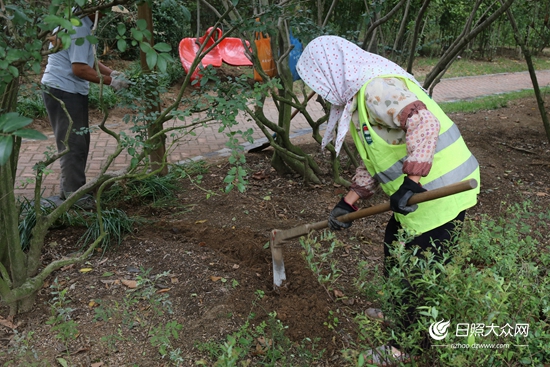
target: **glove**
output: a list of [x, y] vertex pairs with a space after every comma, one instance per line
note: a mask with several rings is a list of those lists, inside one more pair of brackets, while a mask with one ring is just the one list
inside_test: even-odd
[[116, 91], [130, 87], [129, 86], [129, 81], [125, 78], [124, 74], [117, 71], [113, 71], [110, 75], [112, 79], [111, 78], [111, 82], [110, 86]]
[[119, 76], [125, 77], [124, 76], [124, 74], [118, 71], [114, 70], [113, 70], [110, 75], [111, 78], [115, 78]]
[[405, 215], [415, 211], [418, 207], [418, 205], [412, 205], [408, 206], [407, 203], [413, 194], [428, 191], [419, 184], [415, 182], [406, 176], [404, 179], [403, 183], [399, 188], [394, 194], [390, 196], [390, 208], [393, 212]]
[[354, 206], [349, 204], [342, 198], [337, 205], [333, 208], [331, 212], [328, 220], [328, 224], [330, 229], [335, 231], [336, 230], [346, 229], [352, 226], [352, 222], [341, 222], [335, 219], [338, 217], [358, 210], [358, 208]]

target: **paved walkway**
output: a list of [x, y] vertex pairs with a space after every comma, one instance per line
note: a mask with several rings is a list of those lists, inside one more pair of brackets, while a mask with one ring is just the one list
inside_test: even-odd
[[[438, 102], [461, 100], [525, 89], [532, 89], [532, 84], [528, 72], [444, 79], [434, 88], [434, 100]], [[224, 133], [219, 133], [214, 125], [195, 130], [197, 136], [189, 136], [178, 143], [170, 153], [169, 162], [178, 162], [191, 159], [199, 159], [227, 155], [229, 151], [225, 146], [227, 139]], [[34, 178], [32, 167], [43, 158], [43, 153], [55, 146], [55, 141], [52, 132], [45, 141], [24, 141], [21, 148], [17, 177], [16, 195], [23, 195], [30, 198], [33, 194], [34, 184], [24, 184], [25, 181]], [[106, 157], [114, 151], [114, 144], [112, 138], [99, 130], [92, 133], [90, 151], [87, 170], [88, 177], [93, 177], [97, 175]], [[55, 162], [51, 168], [51, 173], [43, 180], [43, 197], [54, 195], [59, 193], [59, 163]], [[246, 150], [265, 143], [266, 139], [253, 122], [248, 120], [243, 115], [238, 117], [239, 124], [236, 129], [245, 130], [249, 128], [254, 128], [254, 144], [244, 144]], [[304, 117], [299, 114], [292, 121], [292, 137], [310, 134], [311, 130]], [[323, 113], [319, 105], [313, 97], [308, 106], [308, 112], [315, 118], [321, 118]], [[550, 85], [550, 70], [537, 71], [537, 77], [540, 87]], [[130, 160], [128, 155], [122, 153], [115, 161], [110, 169], [119, 169], [127, 166]], [[267, 102], [264, 109], [266, 116], [273, 121], [277, 121], [277, 110], [273, 102]], [[109, 126], [117, 130], [127, 129], [125, 124], [121, 121]], [[167, 122], [164, 126], [169, 126], [171, 122]]]

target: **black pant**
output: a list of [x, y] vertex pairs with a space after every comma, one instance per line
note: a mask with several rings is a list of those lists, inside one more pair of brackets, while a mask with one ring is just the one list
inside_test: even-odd
[[[70, 120], [72, 120], [72, 125], [68, 141], [69, 148], [69, 152], [60, 158], [61, 171], [60, 188], [60, 197], [63, 199], [78, 189], [86, 183], [86, 179], [85, 172], [90, 143], [90, 139], [88, 113], [88, 96], [84, 95], [66, 92], [55, 88], [48, 88], [43, 94], [43, 98], [53, 130], [55, 136], [58, 152], [62, 152], [65, 148], [64, 141], [70, 125]], [[58, 100], [63, 101], [68, 114], [67, 114]]]
[[[407, 249], [411, 249], [416, 246], [420, 248], [416, 255], [418, 258], [423, 258], [422, 252], [427, 251], [429, 248], [437, 261], [443, 262], [443, 257], [447, 252], [448, 246], [456, 244], [465, 216], [465, 211], [461, 211], [455, 219], [416, 237], [409, 242], [405, 244]], [[402, 279], [401, 284], [405, 291], [401, 298], [392, 301], [398, 307], [404, 307], [406, 310], [405, 314], [401, 320], [397, 320], [398, 324], [405, 330], [409, 328], [417, 319], [416, 305], [422, 300], [416, 299], [416, 292], [408, 280]], [[385, 275], [388, 276], [388, 270], [396, 264], [395, 260], [390, 254], [390, 244], [397, 240], [398, 230], [402, 228], [393, 215], [386, 227], [384, 242], [384, 253]], [[422, 343], [422, 347], [429, 347], [429, 338], [426, 337]], [[445, 262], [449, 262], [448, 258]]]

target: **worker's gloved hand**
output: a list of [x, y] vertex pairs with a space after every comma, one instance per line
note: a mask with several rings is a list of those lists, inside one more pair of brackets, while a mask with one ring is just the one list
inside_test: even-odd
[[349, 228], [352, 224], [352, 222], [341, 222], [335, 219], [338, 217], [358, 210], [358, 208], [354, 206], [349, 204], [342, 198], [336, 206], [332, 210], [329, 217], [328, 222], [329, 228], [334, 231]]
[[129, 86], [129, 81], [124, 77], [126, 76], [122, 73], [117, 71], [113, 71], [110, 75], [112, 79], [111, 78], [111, 82], [110, 86], [116, 91], [130, 87]]
[[394, 194], [390, 196], [390, 208], [393, 212], [405, 215], [415, 211], [419, 207], [416, 204], [412, 205], [407, 205], [408, 200], [416, 193], [428, 191], [419, 184], [415, 182], [406, 176], [403, 183], [399, 188]]
[[112, 78], [118, 78], [116, 77], [123, 76], [121, 77], [125, 78], [125, 76], [122, 72], [115, 70], [113, 70], [110, 74], [109, 76]]

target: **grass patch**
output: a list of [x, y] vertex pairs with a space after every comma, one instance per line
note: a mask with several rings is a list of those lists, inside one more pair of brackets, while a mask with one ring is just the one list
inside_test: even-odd
[[[523, 60], [517, 60], [508, 58], [498, 57], [488, 61], [476, 60], [464, 58], [456, 60], [446, 72], [444, 78], [460, 77], [493, 74], [519, 72], [527, 71], [527, 63]], [[424, 80], [426, 75], [436, 64], [440, 58], [416, 58], [413, 67], [413, 73], [416, 79], [420, 81]], [[550, 69], [550, 58], [546, 57], [532, 57], [534, 65], [536, 70], [541, 70]]]
[[[102, 210], [103, 229], [106, 234], [100, 245], [101, 248], [105, 249], [112, 243], [120, 245], [125, 235], [132, 232], [135, 225], [144, 222], [142, 218], [129, 217], [123, 210], [117, 209]], [[83, 248], [87, 246], [100, 236], [101, 228], [96, 213], [94, 213], [89, 215], [86, 225], [87, 229], [78, 242]]]
[[[529, 90], [525, 90], [499, 94], [495, 95], [486, 96], [469, 100], [463, 100], [451, 102], [446, 102], [438, 103], [445, 113], [471, 113], [483, 110], [492, 110], [507, 107], [509, 101], [525, 98], [534, 98], [534, 91], [530, 88]], [[544, 95], [550, 92], [550, 87], [541, 88], [541, 93]]]
[[36, 85], [32, 85], [29, 87], [22, 87], [21, 92], [18, 97], [17, 106], [17, 112], [21, 115], [32, 119], [39, 118], [43, 118], [47, 116], [47, 111], [42, 98], [42, 93], [36, 93], [36, 89], [31, 91], [31, 87], [36, 87]]

